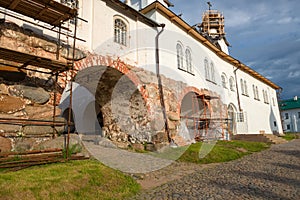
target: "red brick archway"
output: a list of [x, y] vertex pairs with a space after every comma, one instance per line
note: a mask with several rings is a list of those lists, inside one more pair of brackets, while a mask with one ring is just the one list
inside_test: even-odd
[[130, 66], [123, 61], [119, 58], [118, 57], [115, 61], [112, 57], [108, 56], [104, 56], [95, 54], [88, 54], [88, 55], [85, 59], [78, 61], [74, 63], [74, 69], [73, 71], [65, 72], [65, 77], [68, 77], [65, 79], [61, 78], [59, 79], [59, 83], [64, 89], [66, 85], [71, 79], [71, 77], [75, 77], [78, 72], [89, 67], [96, 66], [104, 66], [111, 67], [119, 71], [130, 79], [134, 85], [135, 85], [142, 96], [144, 100], [147, 107], [148, 111], [150, 111], [151, 105], [149, 105], [148, 98], [148, 94], [145, 88], [137, 76], [131, 69], [136, 67]]

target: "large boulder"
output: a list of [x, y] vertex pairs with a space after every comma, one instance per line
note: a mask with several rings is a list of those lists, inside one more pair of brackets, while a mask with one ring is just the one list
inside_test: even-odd
[[[47, 105], [37, 105], [31, 106], [33, 105], [27, 105], [25, 109], [25, 111], [28, 117], [31, 119], [51, 118], [53, 115], [53, 113], [54, 107], [50, 105], [46, 104]], [[62, 112], [61, 111], [57, 106], [56, 108], [56, 115], [58, 115]]]
[[21, 110], [25, 108], [25, 104], [23, 100], [17, 97], [9, 96], [0, 94], [0, 113], [14, 113]]
[[49, 101], [50, 97], [49, 93], [42, 88], [40, 87], [35, 87], [20, 85], [15, 85], [10, 88], [10, 93], [15, 96], [20, 96], [18, 97], [26, 98], [38, 104], [44, 104]]
[[11, 151], [12, 147], [10, 139], [4, 138], [5, 137], [0, 137], [0, 152], [7, 152]]

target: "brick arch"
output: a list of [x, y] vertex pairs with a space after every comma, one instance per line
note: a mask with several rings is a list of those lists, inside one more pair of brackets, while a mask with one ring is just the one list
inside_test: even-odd
[[70, 77], [71, 73], [74, 78], [78, 72], [84, 69], [95, 66], [105, 66], [113, 68], [117, 70], [129, 78], [137, 88], [144, 100], [148, 111], [150, 110], [151, 105], [149, 105], [148, 98], [148, 93], [145, 88], [144, 86], [138, 77], [131, 69], [136, 67], [130, 66], [120, 59], [119, 57], [115, 60], [110, 56], [105, 56], [94, 54], [88, 54], [86, 58], [81, 60], [74, 63], [74, 70], [72, 71], [66, 72], [65, 75], [68, 79], [62, 79], [62, 77], [59, 81], [60, 85], [64, 85], [65, 86], [71, 79], [71, 75]]

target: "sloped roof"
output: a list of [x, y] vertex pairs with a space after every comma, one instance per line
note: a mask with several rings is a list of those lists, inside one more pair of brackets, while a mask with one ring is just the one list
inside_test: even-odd
[[242, 63], [238, 60], [229, 55], [222, 51], [213, 44], [196, 30], [181, 18], [173, 12], [157, 1], [153, 2], [153, 3], [141, 10], [141, 13], [145, 14], [153, 10], [154, 9], [159, 11], [165, 15], [170, 21], [186, 31], [186, 33], [207, 47], [211, 50], [217, 55], [225, 61], [235, 66], [239, 69], [250, 75], [255, 78], [263, 82], [273, 88], [278, 90], [282, 89], [282, 88], [271, 81], [251, 68]]
[[279, 102], [280, 109], [283, 110], [297, 109], [299, 108], [300, 110], [300, 98], [294, 99], [295, 98], [291, 99], [285, 100]]

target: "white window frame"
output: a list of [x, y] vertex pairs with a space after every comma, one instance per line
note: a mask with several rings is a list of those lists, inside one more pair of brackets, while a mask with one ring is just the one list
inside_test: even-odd
[[212, 61], [210, 64], [210, 69], [211, 79], [210, 80], [215, 83], [215, 69], [214, 64]]
[[225, 73], [222, 73], [221, 77], [222, 85], [223, 88], [227, 89], [227, 83], [228, 85], [227, 81], [227, 77]]
[[128, 41], [128, 23], [126, 23], [126, 21], [120, 17], [116, 16], [118, 17], [114, 17], [114, 42], [115, 42], [121, 45], [126, 46], [127, 46], [128, 42], [127, 39]]
[[178, 69], [185, 70], [184, 68], [183, 59], [184, 59], [183, 56], [183, 47], [179, 42], [176, 44], [177, 60], [177, 65]]
[[188, 47], [185, 52], [186, 60], [186, 66], [187, 72], [188, 72], [192, 74], [193, 74], [192, 58], [192, 56], [191, 51]]
[[235, 91], [235, 79], [231, 76], [229, 80], [230, 88], [231, 91]]
[[206, 80], [210, 80], [210, 73], [209, 66], [209, 62], [207, 58], [205, 58], [204, 63], [205, 72], [205, 76]]

